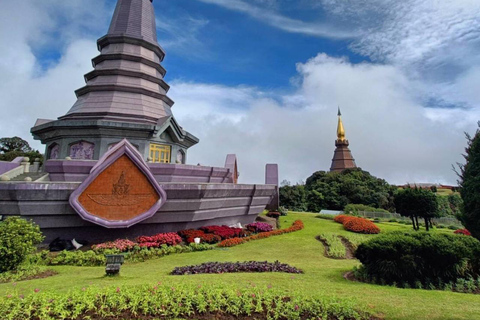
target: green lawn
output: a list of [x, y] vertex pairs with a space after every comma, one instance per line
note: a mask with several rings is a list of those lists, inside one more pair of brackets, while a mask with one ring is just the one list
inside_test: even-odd
[[[60, 273], [50, 278], [19, 282], [14, 286], [10, 284], [0, 284], [0, 295], [4, 295], [15, 289], [18, 293], [31, 294], [37, 288], [43, 291], [50, 290], [64, 292], [74, 288], [80, 288], [92, 285], [125, 285], [165, 283], [221, 283], [244, 287], [245, 285], [272, 286], [291, 293], [299, 291], [309, 295], [332, 295], [344, 299], [355, 299], [360, 307], [390, 319], [480, 319], [480, 295], [463, 294], [450, 292], [395, 288], [352, 282], [344, 279], [342, 275], [360, 263], [356, 260], [337, 260], [324, 257], [322, 244], [314, 237], [325, 232], [332, 232], [340, 234], [349, 234], [341, 225], [329, 220], [316, 218], [316, 214], [290, 213], [285, 217], [279, 217], [283, 228], [290, 226], [295, 219], [304, 220], [305, 229], [297, 232], [250, 242], [236, 247], [219, 249], [208, 251], [172, 255], [140, 263], [123, 264], [120, 277], [107, 278], [103, 276], [104, 267], [51, 267]], [[272, 261], [278, 260], [304, 270], [304, 274], [296, 275], [279, 273], [261, 274], [246, 273], [242, 274], [229, 274], [174, 276], [167, 274], [175, 267], [211, 261], [245, 261], [248, 260]], [[382, 232], [402, 229], [407, 230], [409, 226], [392, 223], [379, 223]], [[453, 232], [450, 230], [441, 230], [440, 232]]]

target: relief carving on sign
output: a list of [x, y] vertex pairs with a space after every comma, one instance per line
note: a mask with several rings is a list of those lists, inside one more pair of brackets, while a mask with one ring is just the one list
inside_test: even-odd
[[148, 210], [153, 204], [159, 200], [159, 196], [155, 194], [153, 187], [145, 176], [125, 154], [106, 169], [91, 183], [79, 197], [80, 204], [93, 215], [101, 217], [108, 220], [125, 220], [130, 219]]
[[126, 228], [133, 225], [154, 215], [157, 211], [166, 201], [166, 193], [155, 179], [141, 155], [127, 140], [122, 140], [119, 144], [107, 152], [92, 169], [88, 178], [70, 195], [70, 203], [83, 219], [110, 228]]

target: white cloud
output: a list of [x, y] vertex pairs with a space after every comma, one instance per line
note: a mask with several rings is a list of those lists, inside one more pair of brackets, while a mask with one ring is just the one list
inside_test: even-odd
[[208, 25], [209, 20], [196, 18], [186, 15], [179, 17], [173, 17], [166, 15], [161, 18], [156, 20], [157, 29], [169, 36], [167, 39], [163, 38], [161, 40], [161, 45], [166, 49], [174, 51], [176, 54], [180, 54], [197, 59], [206, 56], [206, 52], [207, 50], [202, 42], [197, 38], [202, 29]]
[[334, 28], [333, 26], [322, 22], [307, 22], [300, 20], [291, 18], [281, 14], [271, 8], [271, 7], [275, 5], [275, 1], [265, 1], [257, 0], [262, 6], [257, 5], [240, 0], [197, 0], [199, 1], [220, 6], [232, 10], [244, 13], [254, 18], [272, 26], [292, 33], [297, 33], [320, 37], [324, 37], [340, 39], [344, 39], [351, 38], [355, 35], [355, 31], [347, 31], [338, 26]]
[[[434, 109], [424, 109], [411, 93], [410, 83], [405, 75], [397, 67], [371, 64], [353, 65], [345, 59], [332, 58], [323, 53], [303, 64], [297, 66], [302, 82], [298, 92], [280, 97], [283, 102], [277, 102], [251, 88], [237, 88], [191, 83], [176, 83], [171, 95], [177, 101], [174, 113], [185, 128], [200, 137], [201, 143], [190, 150], [189, 159], [191, 163], [222, 165], [226, 153], [236, 153], [239, 159], [242, 182], [262, 182], [265, 163], [278, 163], [280, 167], [280, 180], [286, 179], [294, 182], [306, 179], [313, 171], [329, 169], [333, 154], [336, 128], [336, 107], [338, 103], [342, 108], [347, 135], [357, 164], [366, 170], [393, 183], [418, 182], [422, 181], [448, 183], [455, 183], [456, 177], [450, 165], [462, 160], [461, 154], [466, 143], [463, 134], [464, 129], [471, 132], [475, 129], [477, 110], [465, 111], [452, 117], [452, 110]], [[249, 108], [233, 114], [231, 104], [245, 105]], [[289, 101], [301, 101], [306, 104], [301, 108]], [[452, 123], [452, 119], [464, 119], [461, 123]]]
[[[221, 85], [173, 81], [170, 95], [176, 102], [173, 111], [182, 126], [202, 140], [188, 152], [189, 163], [222, 166], [227, 153], [238, 154], [242, 183], [263, 182], [265, 163], [276, 163], [280, 164], [280, 178], [295, 182], [305, 179], [316, 170], [328, 170], [334, 149], [337, 104], [342, 107], [347, 136], [358, 165], [376, 175], [394, 183], [417, 182], [425, 181], [455, 183], [456, 178], [450, 165], [462, 159], [461, 154], [466, 143], [462, 131], [474, 132], [479, 115], [480, 98], [476, 85], [480, 79], [480, 69], [477, 64], [461, 73], [453, 82], [437, 87], [427, 86], [419, 79], [413, 82], [401, 63], [380, 64], [366, 63], [355, 65], [344, 59], [320, 54], [304, 63], [298, 63], [296, 81], [291, 93], [265, 91], [248, 86], [230, 87]], [[53, 0], [43, 2], [31, 1], [27, 4], [10, 0], [3, 3], [0, 15], [0, 43], [9, 43], [0, 60], [0, 74], [10, 81], [0, 81], [1, 136], [17, 135], [32, 139], [29, 130], [36, 118], [55, 118], [65, 113], [75, 101], [74, 90], [84, 85], [83, 75], [92, 69], [90, 59], [97, 54], [95, 43], [98, 34], [82, 33], [83, 28], [71, 21], [56, 38], [54, 31], [66, 14], [52, 13]], [[465, 101], [469, 106], [462, 109], [435, 109], [422, 107], [422, 92], [430, 89], [435, 93], [440, 92], [439, 99], [448, 98]], [[45, 71], [39, 70], [37, 51], [54, 44], [61, 50], [60, 58]], [[55, 8], [55, 12], [63, 10], [88, 17], [89, 13], [74, 13], [80, 1], [72, 1]], [[106, 30], [105, 22], [99, 21], [98, 29]], [[20, 5], [22, 14], [15, 13]]]
[[[65, 113], [75, 102], [74, 90], [84, 85], [83, 75], [92, 69], [91, 60], [97, 53], [95, 41], [99, 34], [93, 31], [102, 27], [106, 30], [105, 23], [108, 19], [102, 3], [93, 0], [60, 2], [51, 0], [39, 1], [19, 1], [7, 0], [2, 2], [2, 9], [0, 13], [0, 43], [9, 44], [2, 47], [2, 57], [0, 61], [0, 74], [9, 81], [0, 81], [0, 109], [2, 113], [0, 120], [1, 136], [19, 136], [29, 139], [34, 147], [43, 151], [43, 147], [37, 142], [32, 142], [30, 130], [37, 118], [55, 118]], [[46, 52], [60, 50], [60, 57], [51, 63], [46, 71], [42, 70], [38, 56]], [[90, 10], [94, 1], [98, 10]]]

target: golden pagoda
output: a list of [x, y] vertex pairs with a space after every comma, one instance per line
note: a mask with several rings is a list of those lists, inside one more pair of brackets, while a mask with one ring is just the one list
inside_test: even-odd
[[348, 168], [356, 168], [355, 160], [354, 159], [349, 148], [348, 149], [349, 143], [345, 135], [345, 131], [341, 117], [341, 112], [339, 107], [338, 110], [337, 138], [335, 142], [336, 147], [332, 161], [330, 171], [340, 172]]

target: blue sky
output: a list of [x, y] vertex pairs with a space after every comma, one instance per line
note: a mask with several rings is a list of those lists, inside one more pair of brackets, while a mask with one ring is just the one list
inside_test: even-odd
[[[329, 169], [334, 147], [337, 105], [341, 106], [347, 135], [357, 165], [392, 183], [420, 182], [457, 183], [451, 165], [463, 161], [461, 154], [466, 143], [464, 132], [474, 132], [480, 119], [480, 55], [480, 2], [476, 0], [403, 0], [161, 0], [154, 0], [157, 22], [158, 41], [168, 53], [163, 64], [167, 70], [166, 81], [172, 86], [169, 95], [175, 102], [173, 113], [183, 127], [200, 138], [201, 143], [189, 150], [188, 163], [222, 166], [227, 153], [237, 153], [243, 183], [262, 182], [265, 163], [279, 163], [280, 178], [296, 182], [304, 180], [315, 171]], [[0, 55], [0, 72], [7, 81], [0, 82], [0, 136], [22, 136], [39, 149], [44, 148], [31, 138], [29, 131], [37, 118], [54, 119], [66, 113], [76, 100], [73, 91], [84, 85], [83, 75], [92, 70], [91, 59], [98, 54], [95, 41], [106, 33], [116, 1], [112, 0], [3, 0], [0, 15], [0, 41], [5, 44]]]

